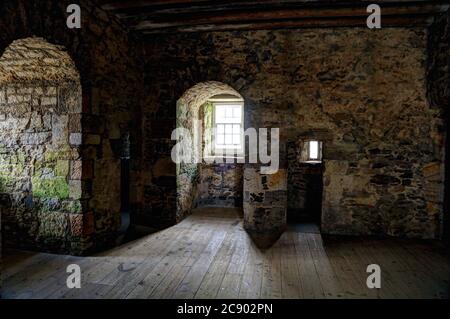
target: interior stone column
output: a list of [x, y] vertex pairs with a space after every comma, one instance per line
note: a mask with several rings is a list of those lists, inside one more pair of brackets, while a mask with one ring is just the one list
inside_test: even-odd
[[244, 197], [243, 201], [244, 219], [244, 227], [254, 241], [257, 246], [261, 248], [268, 248], [276, 242], [286, 228], [287, 202], [287, 169], [281, 168], [274, 174], [261, 174], [259, 167], [246, 167], [244, 170]]

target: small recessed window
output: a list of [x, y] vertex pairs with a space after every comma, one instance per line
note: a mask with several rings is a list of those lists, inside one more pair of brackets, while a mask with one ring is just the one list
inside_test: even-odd
[[317, 141], [310, 141], [309, 144], [309, 159], [312, 160], [318, 160], [319, 152], [319, 142]]
[[243, 147], [243, 103], [239, 102], [224, 102], [220, 103], [214, 103], [214, 126], [215, 130], [214, 147], [214, 151], [221, 154], [228, 150], [232, 150], [238, 154], [242, 153]]
[[302, 156], [303, 162], [312, 163], [320, 163], [322, 160], [322, 142], [317, 140], [309, 140], [304, 143], [304, 151], [301, 153], [305, 154]]

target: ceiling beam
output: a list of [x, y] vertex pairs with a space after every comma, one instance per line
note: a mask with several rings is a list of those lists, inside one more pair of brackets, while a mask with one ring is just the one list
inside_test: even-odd
[[[113, 2], [110, 0], [98, 0], [104, 10], [111, 11], [116, 14], [120, 14], [124, 16], [140, 14], [144, 13], [148, 14], [179, 13], [183, 12], [188, 13], [192, 13], [202, 11], [215, 11], [219, 12], [224, 10], [258, 8], [306, 8], [320, 8], [326, 7], [330, 8], [349, 7], [367, 7], [367, 5], [375, 2], [372, 0], [180, 0], [117, 0]], [[376, 3], [383, 7], [394, 6], [406, 6], [422, 4], [445, 4], [450, 2], [445, 0], [377, 0]]]
[[131, 9], [154, 8], [160, 6], [167, 6], [186, 5], [190, 5], [201, 4], [211, 2], [211, 0], [153, 0], [155, 1], [149, 0], [138, 0], [120, 1], [122, 0], [115, 1], [108, 0], [104, 1], [100, 1], [103, 9], [110, 11]]
[[[304, 19], [293, 21], [261, 22], [255, 22], [228, 24], [217, 25], [213, 24], [208, 24], [193, 26], [186, 26], [158, 29], [153, 29], [141, 30], [141, 33], [145, 35], [182, 33], [202, 32], [251, 30], [287, 29], [298, 28], [321, 28], [325, 27], [329, 28], [346, 27], [363, 27], [367, 29], [366, 18], [356, 17], [347, 17], [340, 19], [319, 18], [315, 19]], [[425, 15], [417, 14], [419, 15], [405, 16], [401, 17], [395, 16], [387, 16], [382, 18], [382, 27], [403, 27], [408, 26], [413, 27], [422, 26], [426, 26], [431, 23], [430, 16], [426, 14]]]
[[[231, 12], [225, 12], [219, 15], [212, 15], [208, 12], [186, 15], [167, 15], [150, 18], [141, 18], [126, 22], [132, 29], [139, 30], [161, 29], [185, 26], [210, 25], [237, 24], [252, 23], [256, 23], [266, 21], [272, 21], [277, 22], [285, 20], [292, 21], [303, 19], [328, 18], [331, 19], [344, 19], [350, 17], [364, 17], [364, 22], [368, 15], [366, 8], [352, 8], [332, 9], [328, 8], [322, 9], [304, 9], [284, 10], [261, 10]], [[382, 9], [382, 18], [390, 16], [408, 16], [433, 14], [441, 11], [442, 6], [438, 5], [418, 5], [407, 7], [388, 7]]]
[[[184, 32], [198, 32], [228, 30], [246, 30], [284, 28], [357, 26], [365, 26], [368, 14], [366, 8], [374, 0], [127, 0], [98, 0], [103, 8], [118, 16], [125, 25], [131, 29], [146, 34]], [[447, 10], [450, 6], [450, 0], [380, 0], [375, 2], [381, 6], [382, 20], [382, 26], [399, 26], [428, 25], [435, 14]]]

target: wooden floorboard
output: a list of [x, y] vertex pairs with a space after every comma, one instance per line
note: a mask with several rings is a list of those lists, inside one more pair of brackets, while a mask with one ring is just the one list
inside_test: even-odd
[[[179, 224], [90, 257], [76, 257], [14, 250], [4, 252], [2, 270], [2, 298], [235, 298], [449, 298], [449, 255], [439, 242], [398, 239], [381, 239], [341, 237], [323, 238], [315, 225], [291, 225], [271, 248], [260, 251], [243, 228], [241, 214], [236, 209], [204, 208], [198, 210]], [[82, 289], [69, 289], [66, 285], [66, 266], [73, 263], [80, 265], [82, 272]], [[368, 264], [378, 264], [381, 268], [382, 289], [369, 289], [365, 283], [368, 275], [366, 271]]]

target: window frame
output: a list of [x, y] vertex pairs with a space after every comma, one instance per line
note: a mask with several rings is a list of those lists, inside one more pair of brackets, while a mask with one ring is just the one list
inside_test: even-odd
[[[218, 156], [226, 158], [232, 157], [234, 158], [243, 156], [245, 150], [244, 139], [244, 101], [240, 100], [233, 100], [229, 99], [231, 100], [212, 101], [213, 107], [212, 118], [212, 122], [211, 143], [212, 144], [211, 151], [213, 156]], [[241, 111], [240, 114], [240, 123], [218, 123], [221, 124], [240, 124], [241, 131], [240, 132], [240, 148], [217, 148], [216, 145], [217, 126], [216, 117], [216, 105], [239, 105]], [[234, 154], [232, 156], [227, 154], [227, 151], [230, 152], [232, 150]]]
[[[317, 139], [309, 139], [305, 141], [306, 146], [306, 160], [303, 162], [308, 163], [315, 164], [319, 164], [323, 162], [322, 153], [323, 145], [322, 141], [321, 141]], [[311, 158], [310, 152], [311, 148], [311, 142], [317, 142], [317, 158]]]

